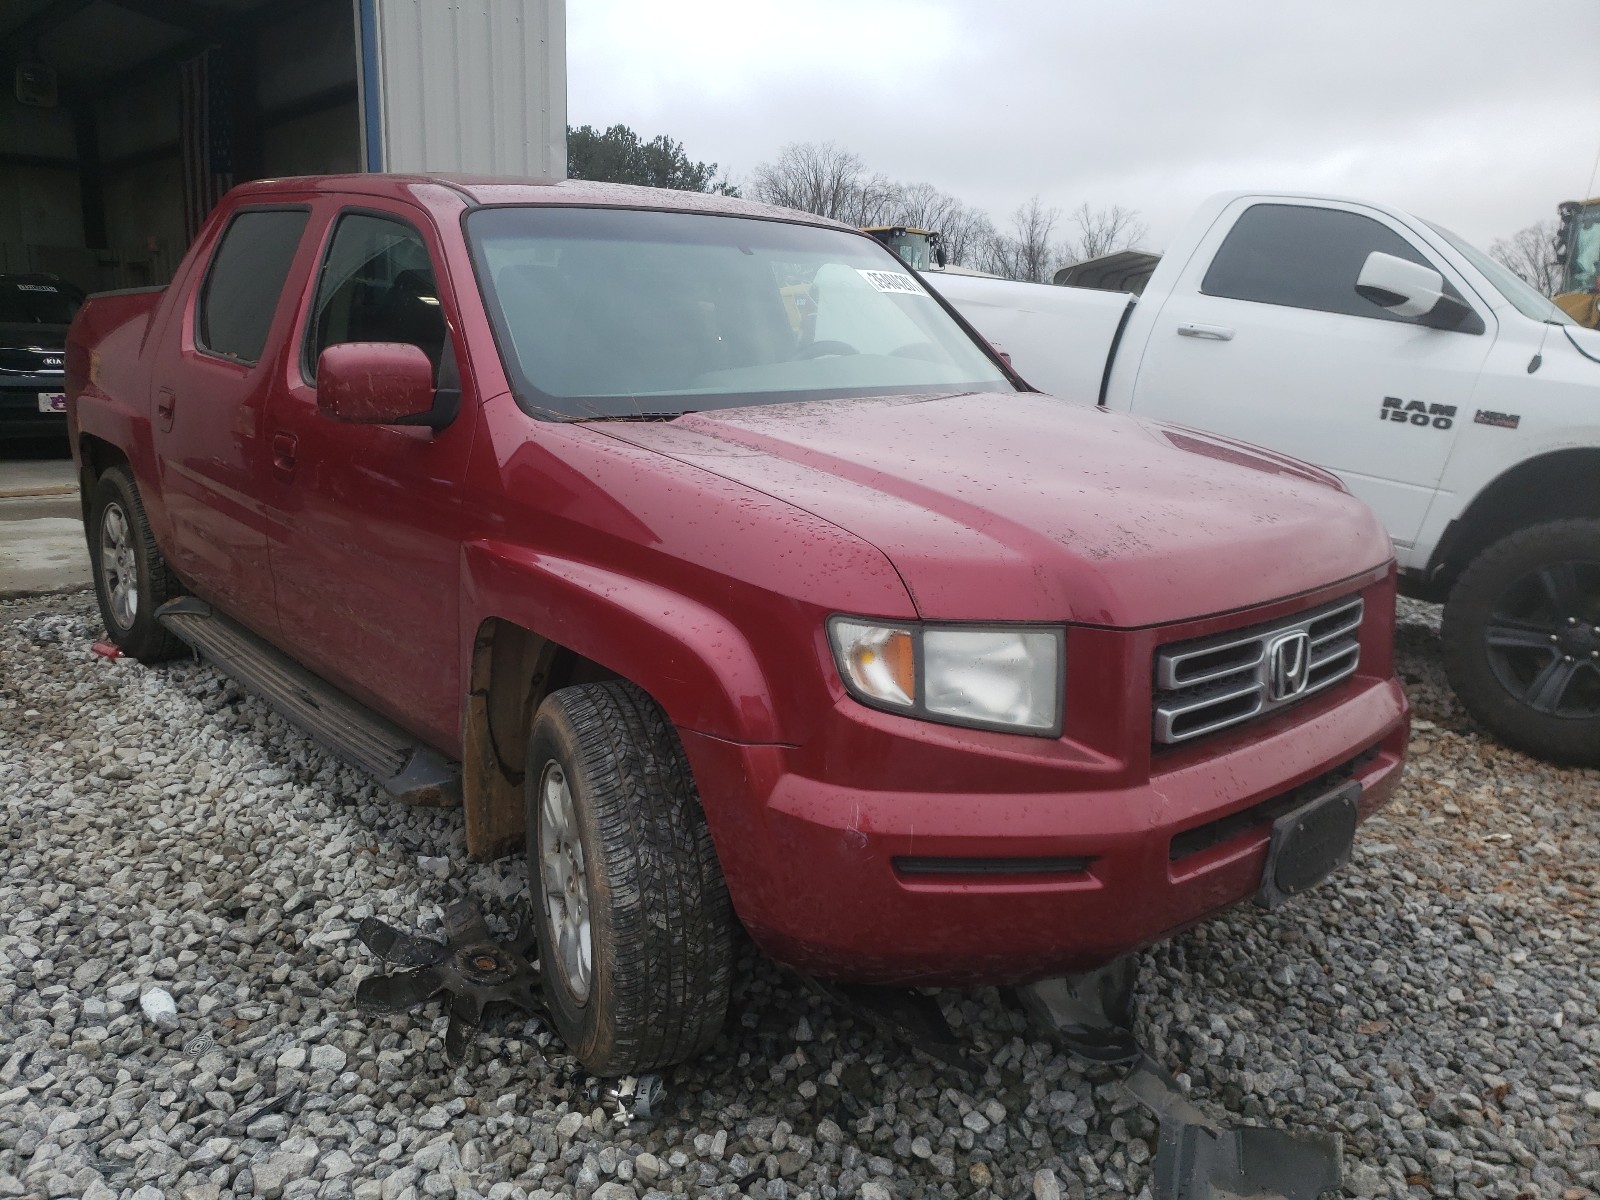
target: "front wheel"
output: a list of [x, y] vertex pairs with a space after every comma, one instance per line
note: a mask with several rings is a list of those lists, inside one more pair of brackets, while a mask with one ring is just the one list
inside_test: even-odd
[[1506, 743], [1541, 758], [1579, 765], [1600, 765], [1600, 519], [1569, 519], [1521, 529], [1488, 546], [1464, 571], [1446, 601], [1442, 626], [1444, 665], [1454, 689], [1471, 714]]
[[530, 731], [525, 787], [528, 879], [545, 993], [555, 1025], [570, 1050], [592, 1074], [611, 1077], [659, 1069], [696, 1057], [716, 1038], [725, 1017], [731, 973], [733, 920], [723, 880], [680, 740], [664, 713], [640, 688], [620, 680], [562, 688], [542, 702]]

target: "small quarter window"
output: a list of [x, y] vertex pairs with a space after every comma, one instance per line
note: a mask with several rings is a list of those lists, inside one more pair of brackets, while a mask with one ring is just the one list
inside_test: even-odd
[[[1376, 220], [1349, 211], [1298, 205], [1256, 204], [1248, 208], [1225, 237], [1200, 287], [1206, 295], [1414, 324], [1416, 319], [1399, 316], [1359, 296], [1354, 287], [1368, 255], [1377, 251], [1437, 270], [1408, 240]], [[1446, 282], [1446, 293], [1460, 299], [1459, 292]]]
[[201, 347], [214, 354], [252, 365], [260, 359], [290, 266], [309, 218], [307, 210], [246, 210], [236, 215], [225, 230], [211, 263], [198, 305], [197, 340]]
[[306, 343], [306, 375], [313, 379], [321, 351], [329, 346], [350, 342], [383, 342], [412, 344], [422, 349], [434, 365], [436, 380], [447, 337], [447, 328], [428, 251], [419, 233], [407, 223], [365, 213], [348, 213], [339, 218], [323, 264]]

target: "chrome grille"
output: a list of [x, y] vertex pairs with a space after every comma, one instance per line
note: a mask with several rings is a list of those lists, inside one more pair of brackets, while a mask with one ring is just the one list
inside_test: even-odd
[[[1153, 739], [1158, 746], [1183, 743], [1284, 708], [1351, 676], [1359, 665], [1359, 635], [1365, 606], [1358, 595], [1280, 621], [1159, 648], [1155, 657]], [[1308, 661], [1293, 661], [1293, 671], [1285, 671], [1285, 661], [1299, 650]]]
[[29, 346], [0, 347], [0, 374], [63, 374], [65, 351], [61, 349]]

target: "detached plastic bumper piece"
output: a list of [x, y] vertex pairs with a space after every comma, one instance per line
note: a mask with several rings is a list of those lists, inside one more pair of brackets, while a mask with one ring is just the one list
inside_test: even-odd
[[1304, 1134], [1262, 1127], [1232, 1127], [1215, 1124], [1185, 1097], [1169, 1074], [1141, 1048], [1133, 1032], [1133, 960], [1127, 956], [1086, 974], [1043, 981], [1017, 990], [1019, 1000], [1038, 1026], [1068, 1051], [1092, 1063], [1122, 1071], [1121, 1086], [1157, 1119], [1160, 1131], [1150, 1184], [1155, 1200], [1316, 1200], [1322, 1193], [1342, 1187], [1342, 1140], [1338, 1134]]
[[1150, 1186], [1157, 1200], [1230, 1200], [1235, 1197], [1282, 1197], [1286, 1200], [1316, 1200], [1322, 1193], [1341, 1189], [1341, 1138], [1337, 1135], [1293, 1133], [1267, 1127], [1217, 1127], [1183, 1097], [1171, 1077], [1146, 1056], [1124, 1081], [1124, 1088], [1158, 1118], [1160, 1131]]

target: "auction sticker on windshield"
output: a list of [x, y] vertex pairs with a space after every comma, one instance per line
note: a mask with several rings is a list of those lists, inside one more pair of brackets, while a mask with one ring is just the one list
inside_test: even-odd
[[43, 413], [66, 412], [66, 394], [62, 392], [53, 392], [49, 393], [38, 393], [38, 410]]
[[925, 290], [908, 274], [901, 272], [857, 268], [860, 275], [879, 292], [915, 295], [926, 295]]

